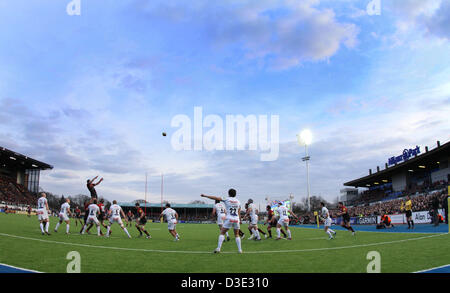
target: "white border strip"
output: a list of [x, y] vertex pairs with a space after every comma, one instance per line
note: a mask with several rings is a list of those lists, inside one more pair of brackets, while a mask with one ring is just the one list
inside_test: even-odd
[[[20, 236], [1, 233], [0, 232], [0, 236], [10, 237], [15, 238], [42, 242], [74, 246], [108, 249], [117, 250], [132, 251], [147, 252], [170, 253], [198, 254], [211, 254], [213, 251], [181, 251], [159, 250], [144, 249], [134, 248], [112, 247], [108, 246], [99, 246], [86, 244], [74, 243], [61, 242]], [[279, 253], [302, 252], [320, 251], [335, 250], [355, 248], [374, 246], [381, 245], [399, 243], [410, 241], [426, 239], [436, 237], [438, 237], [449, 234], [436, 234], [438, 235], [433, 235], [399, 240], [365, 244], [348, 246], [335, 247], [321, 248], [307, 249], [293, 250], [271, 251], [247, 251], [243, 253], [248, 254], [256, 254]], [[224, 254], [231, 254], [237, 252], [221, 252]]]
[[438, 269], [446, 267], [450, 267], [450, 264], [446, 264], [448, 265], [445, 265], [437, 267], [432, 268], [419, 271], [413, 273], [421, 273], [428, 272], [432, 270]]
[[10, 265], [2, 263], [0, 263], [1, 266], [4, 266], [19, 270], [21, 270], [27, 272], [37, 273], [41, 273], [43, 272], [28, 269], [24, 269], [24, 268], [17, 267]]

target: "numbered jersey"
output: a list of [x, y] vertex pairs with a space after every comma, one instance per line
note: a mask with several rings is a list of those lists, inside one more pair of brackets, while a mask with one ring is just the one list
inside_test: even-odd
[[70, 209], [70, 206], [67, 202], [61, 205], [61, 207], [60, 214], [64, 214], [62, 215], [67, 216], [67, 210]]
[[171, 208], [167, 208], [163, 211], [163, 215], [165, 216], [167, 222], [175, 222], [176, 220], [176, 211]]
[[110, 209], [111, 213], [111, 217], [114, 218], [121, 217], [121, 213], [122, 209], [119, 205], [115, 204], [114, 204], [112, 205], [111, 205]]
[[215, 203], [216, 215], [217, 213], [217, 218], [220, 218], [226, 215], [226, 209], [224, 204], [222, 203], [217, 203], [216, 205]]
[[277, 211], [279, 215], [280, 219], [284, 219], [289, 217], [288, 214], [288, 208], [284, 206], [281, 206], [277, 208]]
[[223, 201], [225, 205], [227, 215], [226, 218], [227, 220], [231, 220], [237, 222], [239, 221], [239, 214], [238, 214], [240, 207], [240, 201], [235, 198], [234, 198], [228, 197], [230, 198], [223, 199]]
[[89, 205], [88, 209], [88, 213], [89, 217], [95, 217], [95, 218], [97, 217], [97, 213], [101, 210], [99, 208], [96, 204], [93, 204]]
[[38, 209], [43, 210], [41, 209], [46, 209], [47, 199], [44, 197], [42, 197], [38, 199]]

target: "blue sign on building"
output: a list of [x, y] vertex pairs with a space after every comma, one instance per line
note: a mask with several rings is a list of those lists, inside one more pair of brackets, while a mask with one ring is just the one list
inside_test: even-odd
[[400, 162], [405, 161], [406, 161], [412, 157], [416, 156], [416, 155], [420, 154], [420, 147], [418, 146], [417, 145], [415, 149], [404, 149], [403, 154], [398, 156], [394, 156], [388, 159], [388, 165], [394, 165]]

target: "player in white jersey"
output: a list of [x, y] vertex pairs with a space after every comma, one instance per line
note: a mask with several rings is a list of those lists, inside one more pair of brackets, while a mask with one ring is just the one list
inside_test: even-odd
[[[38, 199], [37, 210], [38, 219], [40, 223], [40, 228], [43, 236], [44, 234], [51, 235], [48, 233], [49, 227], [49, 218], [48, 214], [49, 210], [48, 203], [46, 197], [46, 193], [41, 193], [41, 197]], [[45, 224], [45, 229], [44, 226], [44, 222]]]
[[178, 213], [173, 209], [171, 207], [169, 203], [166, 203], [164, 211], [160, 214], [160, 218], [164, 216], [165, 217], [168, 224], [168, 229], [170, 234], [175, 238], [174, 241], [179, 241], [180, 239], [179, 235], [176, 231], [176, 225], [178, 221]]
[[[226, 218], [226, 210], [225, 205], [221, 202], [216, 200], [215, 203], [215, 205], [212, 212], [212, 217], [217, 216], [217, 223], [219, 227], [219, 230], [221, 230], [223, 226], [223, 224]], [[228, 242], [230, 239], [228, 232], [226, 232], [226, 238]]]
[[334, 239], [333, 234], [335, 237], [336, 233], [336, 232], [331, 229], [332, 220], [330, 216], [329, 210], [326, 208], [324, 203], [322, 202], [320, 203], [321, 207], [321, 216], [324, 221], [324, 230], [329, 236], [329, 240]]
[[281, 238], [281, 227], [283, 226], [285, 227], [288, 238], [287, 239], [292, 241], [292, 237], [291, 232], [289, 228], [289, 213], [293, 215], [296, 219], [298, 217], [289, 209], [285, 206], [284, 207], [282, 202], [280, 202], [279, 201], [277, 210], [279, 217], [279, 219], [277, 225], [277, 236], [276, 240], [280, 240]]
[[249, 199], [247, 204], [246, 211], [246, 217], [248, 217], [250, 221], [249, 222], [249, 229], [252, 235], [249, 239], [250, 240], [254, 239], [258, 241], [262, 240], [261, 239], [258, 229], [258, 211], [252, 199]]
[[66, 223], [66, 234], [71, 234], [69, 233], [70, 225], [70, 221], [69, 216], [71, 216], [70, 205], [70, 199], [67, 199], [66, 202], [61, 205], [61, 209], [59, 215], [59, 221], [56, 225], [54, 232], [57, 232], [60, 225], [64, 222]]
[[228, 192], [229, 197], [224, 199], [220, 197], [206, 195], [202, 194], [201, 197], [205, 197], [210, 199], [224, 202], [226, 210], [226, 218], [219, 236], [218, 242], [218, 246], [213, 253], [219, 253], [224, 240], [225, 240], [225, 234], [230, 228], [234, 229], [236, 243], [238, 248], [238, 252], [242, 253], [241, 243], [241, 239], [239, 235], [240, 227], [240, 215], [241, 209], [239, 200], [236, 199], [236, 190], [230, 189]]
[[128, 224], [128, 222], [124, 213], [121, 207], [118, 205], [116, 200], [113, 200], [113, 203], [108, 211], [108, 215], [109, 223], [107, 230], [106, 237], [110, 237], [110, 230], [113, 223], [118, 223], [124, 232], [127, 234], [128, 238], [132, 238], [131, 237], [125, 226], [123, 224], [121, 217], [122, 216], [125, 220]]
[[95, 224], [97, 228], [98, 236], [101, 236], [100, 225], [100, 223], [97, 217], [99, 214], [100, 216], [100, 209], [97, 204], [97, 200], [95, 197], [93, 200], [92, 198], [92, 202], [88, 207], [88, 217], [86, 222], [81, 233], [82, 234], [84, 234], [86, 229], [89, 224], [94, 223], [96, 223]]

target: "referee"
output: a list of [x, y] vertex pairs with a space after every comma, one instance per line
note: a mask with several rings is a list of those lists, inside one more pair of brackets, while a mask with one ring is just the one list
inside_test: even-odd
[[414, 229], [414, 222], [412, 219], [412, 202], [409, 196], [409, 195], [406, 197], [407, 201], [405, 202], [404, 211], [405, 209], [405, 214], [407, 221], [408, 225], [408, 229]]

